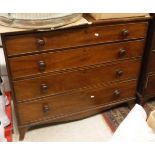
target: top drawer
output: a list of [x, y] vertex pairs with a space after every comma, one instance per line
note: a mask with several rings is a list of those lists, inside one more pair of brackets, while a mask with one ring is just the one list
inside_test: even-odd
[[147, 27], [147, 23], [132, 23], [128, 24], [115, 25], [105, 26], [93, 26], [82, 28], [71, 29], [59, 30], [48, 32], [42, 32], [34, 33], [22, 34], [6, 36], [5, 40], [5, 44], [8, 55], [16, 55], [26, 53], [38, 52], [39, 51], [57, 49], [72, 47], [86, 45], [100, 43], [118, 41], [133, 39], [140, 38], [144, 38], [146, 34]]

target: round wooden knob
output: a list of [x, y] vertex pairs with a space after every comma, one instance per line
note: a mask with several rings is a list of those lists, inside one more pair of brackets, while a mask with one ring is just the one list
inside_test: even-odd
[[119, 53], [118, 54], [119, 58], [121, 58], [125, 56], [126, 54], [126, 50], [125, 50], [121, 48], [120, 50], [119, 48]]
[[40, 46], [40, 47], [45, 45], [45, 41], [42, 39], [38, 39], [37, 41], [37, 45]]
[[43, 112], [45, 113], [49, 111], [50, 109], [48, 105], [49, 104], [44, 104], [43, 107]]
[[114, 92], [114, 96], [119, 97], [120, 95], [121, 94], [119, 90], [115, 90]]
[[46, 63], [45, 62], [41, 60], [41, 61], [38, 62], [39, 69], [41, 72], [45, 71], [46, 67]]
[[130, 32], [126, 29], [123, 29], [122, 32], [123, 39], [124, 38], [128, 37], [129, 33]]
[[45, 93], [46, 91], [47, 93], [48, 87], [46, 84], [41, 84], [41, 92]]
[[116, 72], [116, 76], [119, 77], [120, 77], [125, 73], [121, 70], [117, 70]]

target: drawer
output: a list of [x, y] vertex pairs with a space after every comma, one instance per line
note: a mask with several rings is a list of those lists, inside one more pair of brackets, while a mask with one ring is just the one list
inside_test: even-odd
[[6, 50], [9, 56], [14, 55], [16, 55], [24, 53], [29, 53], [53, 49], [69, 48], [70, 47], [80, 46], [92, 44], [109, 42], [126, 40], [139, 38], [143, 38], [146, 36], [147, 24], [148, 23], [144, 23], [140, 22], [141, 23], [133, 23], [117, 25], [103, 26], [90, 26], [82, 28], [74, 29], [72, 28], [63, 30], [59, 30], [47, 32], [18, 34], [14, 35], [9, 35], [5, 37], [5, 44]]
[[123, 100], [125, 101], [127, 99], [135, 98], [136, 85], [136, 81], [134, 80], [135, 81], [131, 81], [120, 83], [116, 83], [111, 85], [107, 87], [100, 87], [89, 90], [83, 90], [78, 92], [72, 93], [66, 95], [62, 95], [53, 97], [50, 97], [42, 100], [32, 101], [34, 102], [23, 103], [17, 104], [18, 112], [21, 126], [27, 123], [30, 123], [42, 121], [46, 120], [51, 119], [55, 120], [59, 118], [68, 116], [72, 117], [72, 115], [77, 114], [81, 112], [88, 111], [94, 109], [98, 107], [103, 107], [106, 105]]
[[69, 69], [73, 68], [80, 67], [97, 64], [123, 59], [142, 56], [143, 52], [144, 44], [144, 40], [139, 40], [141, 41], [135, 41], [120, 43], [116, 43], [105, 45], [97, 45], [86, 47], [67, 50], [62, 51], [58, 52], [53, 52], [42, 54], [38, 54], [26, 56], [17, 57], [9, 58], [11, 72], [13, 79], [21, 78], [26, 76], [30, 76], [38, 74], [46, 73], [54, 71]]
[[149, 61], [149, 67], [148, 68], [149, 72], [155, 72], [155, 52], [152, 52], [150, 56], [150, 61], [149, 59], [150, 63]]
[[146, 95], [155, 95], [155, 74], [151, 75], [149, 75], [147, 81], [148, 79], [147, 84], [146, 91]]
[[61, 73], [49, 74], [51, 75], [33, 78], [24, 80], [19, 80], [14, 82], [14, 89], [16, 93], [16, 97], [17, 101], [21, 101], [51, 95], [62, 93], [73, 90], [103, 83], [122, 80], [133, 79], [137, 78], [139, 74], [141, 60], [139, 59], [137, 60], [123, 61], [116, 63], [110, 63], [107, 65], [100, 66], [89, 68], [72, 71]]

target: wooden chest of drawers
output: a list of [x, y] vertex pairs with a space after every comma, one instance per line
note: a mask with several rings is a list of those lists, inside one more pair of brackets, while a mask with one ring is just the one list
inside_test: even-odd
[[93, 22], [93, 25], [79, 26], [76, 27], [45, 32], [34, 31], [13, 33], [7, 33], [2, 35], [2, 39], [10, 77], [14, 99], [14, 103], [18, 122], [18, 126], [20, 134], [20, 139], [24, 138], [25, 133], [29, 128], [39, 124], [64, 122], [84, 118], [100, 112], [106, 109], [124, 102], [134, 102], [136, 96], [137, 82], [139, 75], [145, 42], [148, 22], [148, 18], [130, 18], [130, 20], [123, 19], [118, 22], [109, 21], [109, 23], [102, 22], [98, 23]]

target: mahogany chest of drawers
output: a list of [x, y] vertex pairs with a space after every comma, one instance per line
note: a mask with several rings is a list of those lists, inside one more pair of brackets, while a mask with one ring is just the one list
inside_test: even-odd
[[142, 18], [137, 18], [123, 19], [116, 22], [112, 20], [105, 23], [104, 21], [94, 22], [90, 25], [78, 26], [70, 28], [43, 32], [35, 31], [8, 33], [3, 34], [2, 37], [9, 75], [11, 85], [14, 98], [14, 102], [20, 135], [20, 139], [23, 139], [26, 131], [33, 126], [48, 123], [59, 123], [76, 120], [90, 116], [124, 102], [134, 102], [136, 97], [137, 81], [139, 77], [146, 35], [148, 24], [148, 19], [144, 17]]

